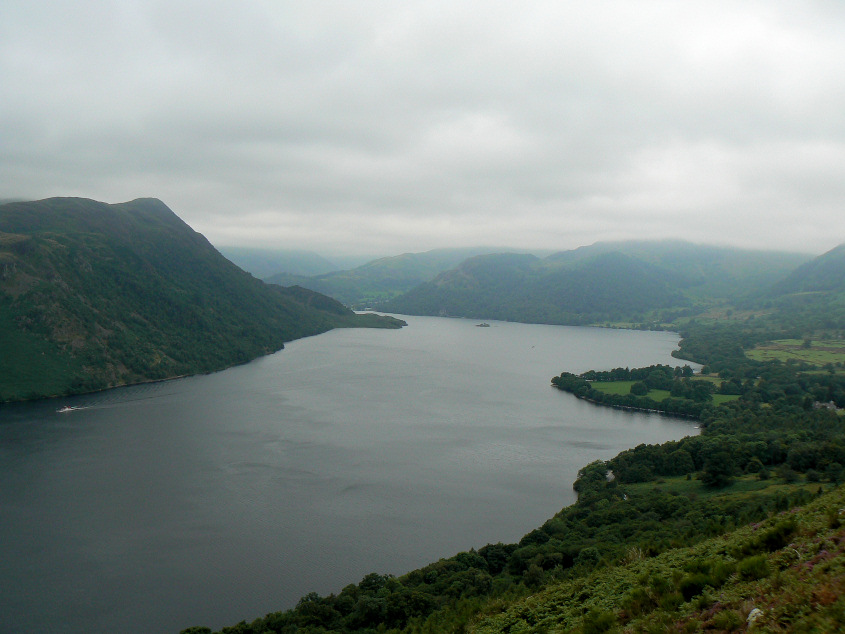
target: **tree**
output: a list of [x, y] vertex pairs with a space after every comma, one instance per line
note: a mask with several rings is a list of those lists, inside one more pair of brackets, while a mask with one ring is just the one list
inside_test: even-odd
[[649, 388], [644, 382], [638, 381], [631, 385], [630, 389], [630, 393], [636, 396], [644, 396], [648, 394]]
[[700, 380], [692, 381], [692, 386], [691, 395], [693, 400], [697, 402], [706, 402], [712, 400], [712, 394], [714, 390], [714, 387], [712, 383]]
[[601, 488], [605, 486], [607, 482], [607, 465], [604, 461], [596, 460], [579, 470], [577, 478], [572, 488], [580, 495], [589, 490]]
[[530, 588], [536, 588], [542, 584], [545, 576], [543, 569], [533, 562], [523, 574], [523, 580], [526, 586]]
[[705, 458], [704, 469], [702, 475], [702, 482], [707, 486], [713, 488], [723, 488], [731, 483], [734, 475], [734, 463], [730, 452], [723, 450], [718, 450]]
[[688, 451], [680, 449], [669, 454], [666, 459], [666, 470], [668, 475], [682, 475], [693, 472], [695, 468], [692, 457]]
[[600, 562], [601, 558], [599, 550], [596, 547], [590, 546], [581, 550], [575, 559], [575, 564], [589, 568], [593, 568]]
[[748, 462], [744, 470], [748, 473], [759, 473], [765, 469], [765, 468], [761, 460], [757, 456], [753, 456]]

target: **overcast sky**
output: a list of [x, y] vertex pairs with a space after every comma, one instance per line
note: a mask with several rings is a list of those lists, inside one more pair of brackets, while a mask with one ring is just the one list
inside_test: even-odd
[[156, 196], [215, 244], [310, 249], [320, 253], [389, 255], [449, 246], [489, 245], [563, 250], [604, 240], [678, 238], [697, 242], [820, 253], [845, 241], [845, 1], [713, 1], [456, 2], [184, 1], [1, 0], [0, 5], [0, 197], [82, 196], [110, 202]]

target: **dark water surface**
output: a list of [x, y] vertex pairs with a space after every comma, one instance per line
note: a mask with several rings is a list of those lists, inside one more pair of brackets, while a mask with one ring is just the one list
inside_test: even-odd
[[[571, 486], [579, 467], [638, 444], [660, 442], [695, 433], [693, 422], [595, 407], [549, 387], [550, 378], [560, 372], [678, 362], [669, 356], [678, 341], [674, 334], [490, 322], [488, 329], [466, 320], [413, 317], [402, 331], [340, 330], [291, 343], [281, 352], [217, 374], [122, 389], [60, 401], [0, 407], [0, 632], [175, 632], [194, 624], [217, 628], [290, 607], [306, 592], [332, 593], [372, 572], [399, 574], [459, 551], [491, 543], [515, 541], [575, 500]], [[68, 414], [55, 413], [63, 403], [85, 408]]]

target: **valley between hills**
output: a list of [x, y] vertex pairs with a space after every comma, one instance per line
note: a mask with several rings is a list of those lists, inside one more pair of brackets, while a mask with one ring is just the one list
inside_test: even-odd
[[[295, 607], [222, 628], [223, 633], [312, 632], [559, 632], [836, 631], [845, 623], [843, 483], [845, 476], [845, 244], [819, 256], [731, 249], [671, 242], [604, 243], [548, 255], [512, 252], [414, 254], [379, 260], [345, 271], [292, 277], [283, 271], [262, 281], [231, 263], [159, 201], [147, 198], [112, 206], [78, 198], [0, 204], [0, 400], [37, 399], [218, 370], [281, 349], [287, 341], [341, 327], [402, 327], [399, 318], [354, 313], [349, 306], [399, 313], [560, 324], [671, 330], [681, 333], [677, 367], [603, 368], [548, 378], [554, 387], [601, 407], [648, 409], [696, 418], [702, 433], [678, 441], [634, 447], [609, 460], [584, 465], [574, 485], [579, 499], [516, 542], [481, 545], [398, 576], [373, 573], [329, 596], [305, 595]], [[199, 624], [183, 634], [208, 634], [211, 629]]]

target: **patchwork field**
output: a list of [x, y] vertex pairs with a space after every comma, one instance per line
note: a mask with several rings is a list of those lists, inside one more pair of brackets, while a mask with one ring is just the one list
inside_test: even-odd
[[845, 364], [845, 340], [837, 339], [804, 340], [796, 339], [782, 339], [758, 346], [746, 353], [749, 358], [761, 361], [778, 360], [785, 362], [791, 359], [819, 366], [824, 366], [828, 364]]

